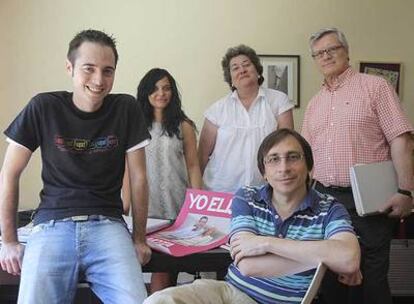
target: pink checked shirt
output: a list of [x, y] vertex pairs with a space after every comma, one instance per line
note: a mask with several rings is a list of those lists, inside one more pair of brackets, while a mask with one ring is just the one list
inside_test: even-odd
[[302, 134], [311, 145], [315, 162], [313, 177], [326, 186], [350, 186], [349, 169], [352, 165], [357, 164], [377, 162], [391, 159], [389, 142], [403, 133], [413, 131], [413, 127], [404, 114], [394, 89], [389, 85], [387, 81], [379, 77], [355, 72], [352, 68], [348, 68], [345, 72], [338, 77], [337, 81], [333, 87], [328, 87], [325, 82], [320, 91], [311, 99], [306, 110], [302, 130]]

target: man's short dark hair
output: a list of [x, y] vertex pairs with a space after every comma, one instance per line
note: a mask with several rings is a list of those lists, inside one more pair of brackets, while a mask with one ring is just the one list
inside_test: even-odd
[[294, 137], [299, 143], [302, 148], [307, 168], [309, 172], [312, 170], [314, 162], [311, 147], [309, 143], [297, 132], [291, 129], [283, 128], [270, 133], [268, 136], [265, 137], [260, 146], [258, 152], [257, 159], [258, 169], [263, 176], [265, 172], [264, 165], [264, 158], [272, 148], [272, 147], [281, 142], [286, 138], [290, 136]]
[[67, 59], [74, 65], [77, 55], [77, 51], [83, 42], [91, 42], [100, 44], [103, 46], [107, 46], [111, 48], [114, 54], [115, 60], [115, 67], [118, 61], [118, 53], [116, 47], [116, 41], [114, 37], [103, 32], [97, 30], [90, 29], [79, 32], [70, 42], [67, 54]]

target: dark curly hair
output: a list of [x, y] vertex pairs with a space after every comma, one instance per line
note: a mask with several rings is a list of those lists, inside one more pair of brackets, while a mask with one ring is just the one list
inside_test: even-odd
[[166, 76], [171, 86], [172, 95], [171, 96], [171, 100], [163, 111], [163, 115], [162, 128], [164, 133], [171, 137], [175, 135], [180, 139], [180, 124], [184, 121], [188, 122], [196, 131], [196, 126], [192, 120], [188, 118], [182, 109], [181, 102], [181, 97], [177, 87], [176, 82], [169, 72], [167, 70], [159, 68], [153, 68], [144, 75], [139, 84], [137, 90], [137, 99], [140, 103], [142, 107], [147, 127], [151, 129], [154, 118], [154, 109], [150, 102], [148, 97], [155, 91], [157, 82]]
[[68, 50], [67, 55], [68, 60], [74, 65], [77, 55], [77, 49], [81, 46], [83, 42], [92, 42], [101, 44], [103, 46], [107, 46], [111, 48], [114, 54], [115, 60], [115, 67], [118, 61], [118, 53], [116, 47], [116, 41], [114, 37], [107, 34], [103, 32], [98, 30], [89, 29], [80, 32], [70, 41]]
[[240, 55], [244, 55], [247, 56], [255, 67], [258, 74], [259, 74], [258, 83], [260, 85], [263, 83], [264, 79], [262, 75], [263, 73], [263, 67], [258, 56], [257, 55], [254, 49], [253, 49], [248, 46], [242, 44], [237, 46], [229, 48], [226, 53], [222, 59], [221, 63], [223, 71], [224, 80], [228, 83], [233, 92], [236, 88], [232, 84], [230, 69], [230, 63], [231, 59]]

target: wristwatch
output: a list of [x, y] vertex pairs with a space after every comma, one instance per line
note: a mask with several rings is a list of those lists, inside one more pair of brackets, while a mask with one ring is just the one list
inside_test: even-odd
[[399, 188], [398, 187], [397, 193], [408, 196], [408, 197], [413, 198], [413, 195], [411, 191]]

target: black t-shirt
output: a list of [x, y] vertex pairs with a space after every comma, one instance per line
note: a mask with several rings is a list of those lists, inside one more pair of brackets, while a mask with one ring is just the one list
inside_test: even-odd
[[35, 224], [49, 220], [58, 219], [78, 215], [89, 215], [96, 214], [100, 215], [120, 217], [122, 213], [122, 202], [120, 196], [120, 192], [125, 165], [125, 155], [127, 150], [137, 145], [145, 145], [150, 136], [147, 130], [142, 112], [139, 105], [132, 96], [123, 94], [110, 94], [105, 98], [102, 106], [97, 111], [89, 113], [79, 110], [72, 101], [72, 93], [66, 92], [52, 92], [40, 94], [34, 97], [4, 132], [10, 139], [34, 151], [40, 146], [42, 159], [42, 172], [43, 188], [40, 194], [40, 203], [34, 220]]

